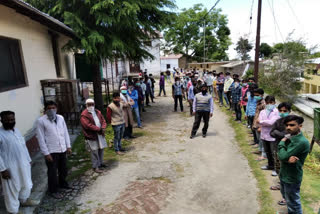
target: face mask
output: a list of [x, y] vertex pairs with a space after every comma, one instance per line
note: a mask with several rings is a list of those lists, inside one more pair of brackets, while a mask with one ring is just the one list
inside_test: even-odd
[[91, 106], [87, 107], [88, 112], [94, 112], [95, 107], [94, 106]]
[[176, 81], [176, 82], [179, 86], [180, 82], [180, 81]]
[[260, 101], [262, 98], [259, 96], [254, 96], [254, 98], [256, 101]]
[[136, 86], [140, 86], [140, 83], [136, 83]]
[[50, 109], [46, 111], [46, 113], [50, 121], [52, 121], [56, 119], [56, 114], [57, 110], [55, 109]]
[[235, 83], [235, 88], [237, 88], [240, 84], [239, 83]]
[[119, 106], [120, 105], [120, 101], [113, 101], [115, 105]]
[[243, 86], [245, 87], [249, 84], [246, 83], [244, 83]]
[[252, 85], [252, 82], [249, 82], [248, 84], [249, 86]]
[[121, 90], [122, 95], [123, 94], [127, 94], [127, 90]]
[[266, 110], [270, 111], [274, 111], [273, 110], [276, 106], [273, 104], [270, 104], [266, 105]]
[[285, 112], [287, 113], [279, 113], [279, 116], [282, 118], [287, 117], [289, 114], [289, 112]]
[[3, 123], [3, 128], [6, 130], [12, 130], [15, 126], [16, 123], [15, 122], [13, 123]]
[[201, 93], [202, 91], [202, 95], [206, 95], [207, 94], [207, 90], [202, 90]]

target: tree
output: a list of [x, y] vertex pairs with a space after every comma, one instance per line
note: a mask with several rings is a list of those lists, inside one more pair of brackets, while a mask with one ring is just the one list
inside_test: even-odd
[[[206, 8], [203, 8], [203, 4], [197, 4], [188, 9], [183, 9], [181, 13], [177, 14], [172, 20], [169, 26], [164, 30], [164, 35], [167, 45], [167, 51], [185, 55], [189, 58], [193, 58], [199, 60], [203, 60], [204, 44], [204, 40], [206, 47], [206, 59], [213, 60], [227, 60], [228, 56], [226, 52], [231, 44], [231, 41], [229, 37], [230, 31], [228, 27], [227, 28], [228, 21], [226, 16], [221, 14], [221, 9], [213, 9], [209, 14]], [[205, 25], [205, 39], [203, 28], [204, 23]]]
[[[84, 50], [87, 60], [92, 64], [92, 70], [94, 89], [94, 98], [96, 103], [96, 107], [101, 110], [103, 109], [103, 102], [101, 85], [100, 66], [101, 59], [107, 59], [128, 58], [135, 61], [140, 61], [144, 58], [154, 58], [151, 54], [147, 52], [143, 45], [143, 41], [153, 38], [159, 37], [158, 32], [162, 30], [163, 26], [169, 24], [172, 14], [165, 8], [172, 8], [175, 6], [172, 0], [126, 0], [71, 0], [56, 0], [54, 6], [47, 4], [45, 9], [53, 16], [60, 19], [74, 30], [79, 39], [71, 40], [65, 48], [75, 50]], [[36, 2], [42, 1], [32, 0]]]
[[235, 49], [240, 57], [242, 61], [249, 60], [250, 58], [250, 57], [248, 53], [252, 50], [253, 47], [252, 44], [248, 41], [249, 40], [243, 37], [240, 37], [236, 45], [236, 47]]
[[266, 43], [261, 43], [260, 48], [260, 58], [269, 58], [272, 54], [273, 50], [271, 46], [270, 46]]
[[293, 41], [291, 41], [289, 37], [288, 39], [290, 40], [288, 41], [284, 43], [278, 43], [273, 46], [273, 52], [276, 53], [284, 53], [282, 52], [291, 53], [289, 52], [296, 53], [307, 53], [308, 51], [308, 50], [305, 45], [301, 40]]
[[270, 65], [265, 66], [265, 70], [261, 73], [259, 83], [268, 93], [273, 95], [277, 97], [282, 100], [287, 101], [294, 102], [298, 94], [302, 87], [302, 82], [300, 79], [304, 70], [304, 65], [308, 57], [307, 53], [309, 52], [302, 41], [298, 40], [296, 41], [290, 40], [282, 44], [277, 44], [273, 47], [277, 49], [278, 56], [273, 59]]

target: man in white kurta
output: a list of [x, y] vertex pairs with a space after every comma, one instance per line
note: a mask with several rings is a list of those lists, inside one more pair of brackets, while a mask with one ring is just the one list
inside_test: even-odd
[[[5, 202], [6, 208], [9, 213], [18, 213], [20, 204], [25, 205], [30, 195], [32, 187], [31, 172], [31, 164], [30, 166], [31, 159], [28, 152], [25, 142], [24, 138], [21, 134], [18, 129], [14, 128], [15, 124], [15, 116], [13, 112], [8, 111], [0, 113], [1, 121], [3, 125], [0, 129], [0, 165], [1, 179]], [[37, 205], [35, 204], [29, 204], [30, 205]]]

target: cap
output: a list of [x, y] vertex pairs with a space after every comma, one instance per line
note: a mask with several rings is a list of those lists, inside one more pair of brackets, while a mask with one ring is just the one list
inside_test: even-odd
[[91, 103], [95, 103], [93, 99], [87, 99], [86, 102], [86, 104]]

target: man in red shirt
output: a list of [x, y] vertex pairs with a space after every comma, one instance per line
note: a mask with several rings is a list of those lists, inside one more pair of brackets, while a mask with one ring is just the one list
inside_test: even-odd
[[105, 168], [107, 166], [103, 162], [104, 149], [107, 145], [105, 138], [105, 132], [107, 124], [103, 116], [99, 110], [95, 109], [95, 105], [94, 100], [88, 99], [86, 103], [87, 108], [82, 112], [80, 119], [85, 140], [87, 149], [91, 152], [92, 168], [97, 173], [102, 173], [101, 168]]

